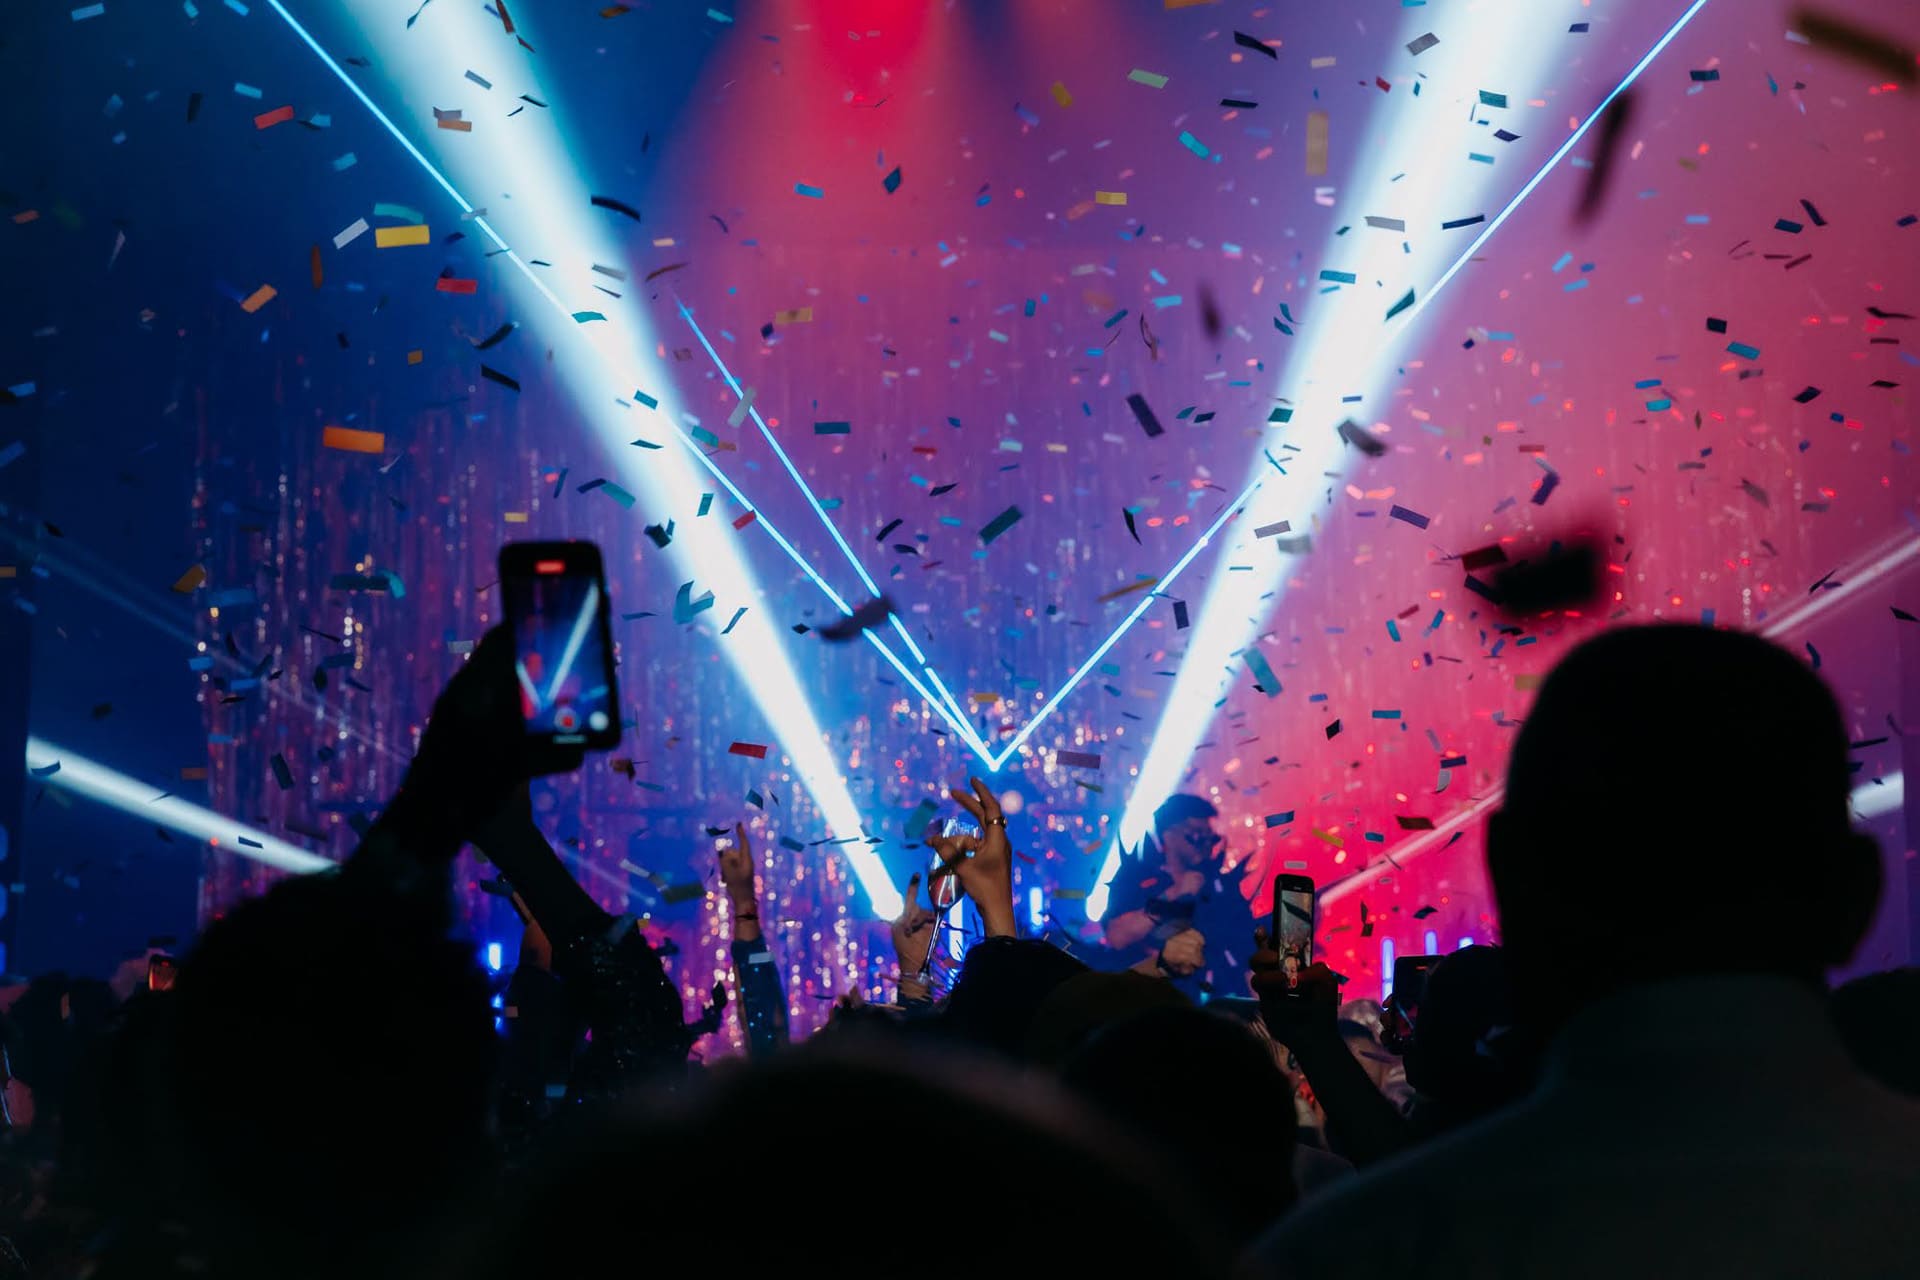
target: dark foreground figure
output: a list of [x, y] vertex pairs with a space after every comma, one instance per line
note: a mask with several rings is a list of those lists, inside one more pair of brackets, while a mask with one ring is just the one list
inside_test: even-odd
[[[942, 1001], [929, 978], [934, 912], [915, 900], [893, 929], [902, 975], [898, 1007], [850, 1006], [810, 1045], [785, 1044], [785, 997], [758, 921], [750, 850], [722, 856], [751, 1061], [693, 1068], [686, 1053], [716, 1014], [690, 1021], [645, 935], [592, 903], [546, 846], [526, 811], [526, 780], [579, 762], [525, 755], [506, 649], [491, 636], [443, 694], [406, 783], [340, 871], [284, 884], [213, 925], [182, 967], [177, 987], [115, 1003], [102, 985], [45, 978], [16, 1005], [8, 1039], [18, 1123], [0, 1148], [0, 1277], [530, 1277], [694, 1270], [723, 1275], [1474, 1276], [1905, 1276], [1920, 1273], [1920, 1104], [1913, 1101], [1920, 1002], [1911, 971], [1879, 976], [1830, 997], [1822, 978], [1859, 944], [1880, 895], [1877, 851], [1849, 827], [1847, 734], [1830, 694], [1794, 657], [1758, 639], [1698, 628], [1612, 631], [1578, 648], [1548, 678], [1514, 747], [1506, 801], [1487, 843], [1504, 944], [1460, 951], [1436, 968], [1411, 1042], [1378, 1037], [1379, 1010], [1340, 1007], [1337, 976], [1315, 964], [1291, 987], [1271, 949], [1252, 954], [1253, 1024], [1195, 1008], [1169, 976], [1096, 972], [1043, 941], [1017, 938], [1006, 818], [984, 784], [951, 793], [981, 832], [935, 842], [987, 930]], [[504, 1043], [471, 945], [450, 936], [451, 860], [470, 841], [490, 857], [523, 906], [529, 929]], [[1755, 948], [1756, 920], [1786, 921], [1792, 945]], [[1221, 958], [1256, 943], [1205, 938], [1217, 993]], [[1293, 1070], [1310, 1083], [1316, 1120], [1300, 1125]]]

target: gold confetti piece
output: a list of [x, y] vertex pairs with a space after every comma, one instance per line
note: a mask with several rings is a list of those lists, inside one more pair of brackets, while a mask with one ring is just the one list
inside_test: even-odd
[[310, 258], [310, 270], [313, 287], [317, 290], [322, 287], [324, 279], [323, 264], [319, 244], [311, 245]]
[[1143, 578], [1133, 583], [1096, 597], [1097, 602], [1106, 602], [1126, 596], [1142, 590], [1157, 586], [1159, 579]]
[[1337, 62], [1336, 56], [1322, 56], [1310, 59], [1310, 68], [1315, 69], [1322, 69], [1335, 66]]
[[437, 127], [444, 130], [467, 132], [472, 132], [472, 122], [464, 120], [441, 118], [436, 121]]
[[0, 565], [0, 579], [11, 579], [17, 577], [17, 567], [10, 565]]
[[1328, 171], [1329, 137], [1329, 114], [1324, 111], [1314, 111], [1309, 114], [1307, 126], [1306, 161], [1306, 175], [1311, 176], [1324, 176]]
[[1096, 191], [1094, 197], [1095, 203], [1100, 205], [1119, 206], [1125, 206], [1128, 202], [1127, 192]]
[[380, 248], [418, 246], [426, 246], [430, 244], [430, 230], [427, 224], [391, 226], [375, 228], [376, 246]]
[[1515, 675], [1514, 688], [1518, 691], [1529, 691], [1539, 687], [1544, 677], [1542, 673], [1523, 673]]
[[384, 452], [384, 433], [329, 425], [323, 429], [323, 447], [344, 451], [377, 455]]
[[207, 579], [207, 571], [203, 566], [193, 565], [171, 586], [174, 592], [185, 595], [190, 594], [201, 586]]
[[970, 695], [971, 700], [975, 703], [982, 706], [988, 706], [996, 704], [1001, 701], [1001, 695], [994, 692], [975, 692]]
[[813, 310], [810, 306], [776, 312], [775, 323], [780, 324], [807, 323], [813, 321]]
[[1082, 201], [1067, 209], [1065, 216], [1070, 221], [1076, 220], [1097, 207], [1090, 201]]
[[528, 521], [528, 512], [503, 512], [503, 522], [510, 524], [526, 524]]
[[208, 771], [204, 765], [195, 767], [182, 767], [179, 772], [180, 779], [184, 781], [202, 781], [206, 779]]
[[407, 363], [410, 365], [418, 365], [422, 363], [424, 359], [424, 352], [420, 349], [414, 349], [407, 352]]
[[256, 312], [269, 301], [277, 295], [277, 291], [272, 285], [262, 285], [244, 300], [240, 304], [245, 312], [250, 314]]
[[1216, 3], [1218, 0], [1164, 0], [1164, 9], [1170, 11]]
[[1058, 105], [1063, 108], [1067, 108], [1072, 105], [1073, 99], [1071, 94], [1062, 81], [1056, 81], [1051, 87], [1051, 93]]
[[653, 239], [652, 244], [655, 248], [674, 247], [677, 243], [674, 237], [661, 237]]

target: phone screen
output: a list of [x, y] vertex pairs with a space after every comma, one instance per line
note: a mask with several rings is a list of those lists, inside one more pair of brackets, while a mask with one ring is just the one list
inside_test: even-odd
[[177, 969], [174, 957], [162, 953], [156, 953], [149, 956], [148, 979], [148, 989], [154, 991], [172, 990]]
[[1302, 876], [1284, 876], [1276, 883], [1274, 917], [1274, 944], [1281, 957], [1282, 966], [1293, 975], [1304, 970], [1313, 963], [1313, 941], [1315, 906], [1315, 891], [1311, 881]]
[[609, 606], [598, 550], [587, 543], [510, 544], [501, 553], [502, 586], [515, 644], [515, 671], [527, 733], [561, 744], [609, 747], [618, 743], [617, 699], [608, 621]]
[[[936, 909], [944, 911], [952, 907], [960, 896], [958, 877], [936, 849], [929, 873], [929, 893]], [[927, 832], [928, 841], [958, 837], [977, 837], [981, 834], [977, 824], [966, 818], [949, 818], [941, 822], [930, 823]]]

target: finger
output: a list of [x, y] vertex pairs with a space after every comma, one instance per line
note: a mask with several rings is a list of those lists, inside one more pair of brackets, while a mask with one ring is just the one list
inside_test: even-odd
[[910, 876], [905, 893], [906, 907], [902, 919], [910, 921], [918, 909], [918, 892], [921, 876], [917, 871]]
[[998, 800], [982, 780], [976, 777], [971, 779], [971, 785], [987, 816], [996, 817], [1002, 817], [1001, 807]]
[[984, 822], [985, 812], [977, 796], [954, 787], [948, 793], [951, 798], [978, 821]]
[[737, 822], [735, 831], [737, 844], [737, 848], [750, 855], [751, 849], [748, 836], [742, 822]]

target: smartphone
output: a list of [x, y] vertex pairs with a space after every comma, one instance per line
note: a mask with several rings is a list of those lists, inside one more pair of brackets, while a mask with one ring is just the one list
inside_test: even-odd
[[1315, 886], [1311, 879], [1302, 875], [1283, 874], [1275, 880], [1271, 932], [1274, 946], [1281, 956], [1282, 967], [1292, 985], [1300, 973], [1313, 963], [1313, 938], [1315, 923]]
[[[929, 894], [936, 910], [943, 912], [951, 908], [960, 897], [959, 878], [945, 863], [936, 849], [929, 875]], [[936, 825], [930, 824], [928, 838], [978, 837], [981, 833], [978, 826], [968, 818], [950, 818]]]
[[1436, 955], [1403, 955], [1395, 958], [1392, 991], [1383, 1004], [1382, 1045], [1391, 1052], [1404, 1055], [1411, 1047], [1429, 974], [1443, 957]]
[[527, 734], [556, 744], [604, 750], [619, 742], [618, 702], [610, 624], [611, 611], [600, 550], [590, 542], [507, 543], [499, 553], [499, 574], [515, 648], [514, 662]]
[[147, 982], [149, 991], [166, 991], [172, 989], [177, 970], [176, 961], [171, 955], [156, 952], [149, 956]]

